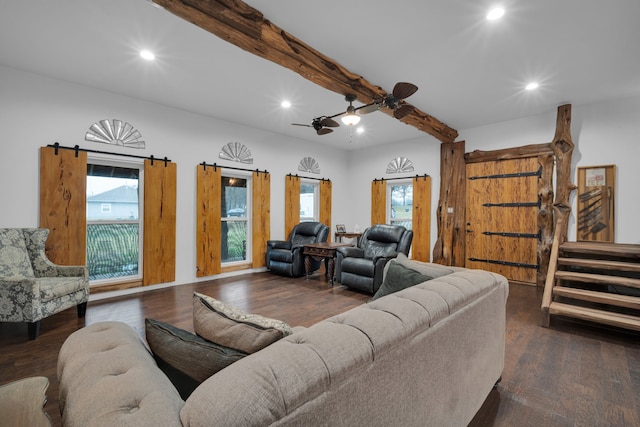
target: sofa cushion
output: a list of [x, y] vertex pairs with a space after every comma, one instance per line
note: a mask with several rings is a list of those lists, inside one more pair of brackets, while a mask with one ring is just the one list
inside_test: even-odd
[[47, 277], [43, 278], [38, 278], [34, 279], [38, 285], [40, 292], [40, 300], [42, 304], [52, 300], [61, 298], [72, 294], [85, 288], [86, 284], [84, 277]]
[[145, 319], [146, 340], [159, 366], [171, 381], [179, 392], [182, 398], [186, 399], [200, 383], [222, 369], [247, 355], [248, 354], [210, 342], [192, 333], [164, 322], [152, 319]]
[[5, 278], [34, 277], [34, 274], [26, 245], [24, 235], [20, 229], [6, 228], [0, 228], [0, 277]]
[[234, 307], [208, 296], [194, 292], [193, 307], [193, 320], [195, 332], [202, 337], [223, 346], [239, 350], [248, 353], [253, 353], [292, 333], [291, 327], [284, 322], [254, 314], [248, 314]]
[[434, 277], [422, 274], [415, 270], [406, 267], [402, 264], [392, 259], [388, 264], [388, 268], [386, 271], [382, 285], [374, 295], [372, 299], [373, 300], [429, 280]]
[[125, 323], [119, 322], [98, 322], [74, 332], [65, 341], [58, 354], [57, 375], [59, 382], [59, 403], [64, 427], [85, 426], [181, 426], [178, 413], [184, 404], [177, 391], [170, 381], [156, 365], [151, 354], [144, 345], [138, 332]]

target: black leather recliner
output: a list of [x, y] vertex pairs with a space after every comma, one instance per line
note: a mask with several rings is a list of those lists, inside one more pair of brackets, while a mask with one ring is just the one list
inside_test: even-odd
[[[282, 275], [293, 277], [299, 277], [305, 275], [305, 270], [303, 250], [303, 244], [326, 242], [329, 235], [329, 227], [319, 222], [302, 222], [294, 227], [287, 241], [273, 240], [267, 241], [266, 266], [271, 272]], [[310, 257], [311, 265], [311, 273], [320, 267], [321, 262]]]
[[337, 249], [336, 271], [335, 275], [338, 282], [348, 287], [357, 289], [374, 294], [382, 284], [384, 267], [388, 261], [395, 257], [401, 252], [408, 256], [414, 232], [398, 225], [377, 224], [365, 229], [357, 247], [341, 247]]

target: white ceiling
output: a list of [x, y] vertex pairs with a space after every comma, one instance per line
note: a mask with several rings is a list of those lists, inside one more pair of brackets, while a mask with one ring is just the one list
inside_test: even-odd
[[[420, 90], [406, 101], [458, 130], [551, 111], [564, 102], [576, 105], [610, 99], [640, 95], [640, 0], [502, 0], [507, 14], [497, 23], [483, 19], [493, 1], [445, 0], [406, 0], [401, 2], [366, 0], [308, 2], [297, 0], [245, 1], [262, 12], [267, 19], [364, 78], [390, 92], [397, 81], [416, 83]], [[363, 116], [364, 134], [356, 135], [343, 125], [330, 135], [317, 136], [311, 128], [291, 126], [291, 122], [308, 123], [315, 117], [343, 112], [347, 105], [342, 95], [322, 89], [289, 70], [252, 55], [143, 0], [0, 0], [0, 64], [202, 114], [305, 140], [351, 149], [419, 138], [438, 144], [437, 140], [380, 112]], [[157, 60], [145, 63], [137, 54], [143, 47], [155, 51]], [[541, 86], [536, 92], [523, 91], [524, 86], [535, 79]], [[284, 111], [278, 106], [286, 97], [294, 106]]]

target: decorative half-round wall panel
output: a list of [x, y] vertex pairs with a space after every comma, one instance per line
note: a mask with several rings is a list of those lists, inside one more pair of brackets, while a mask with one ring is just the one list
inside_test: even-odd
[[316, 174], [320, 174], [320, 168], [318, 163], [314, 158], [310, 157], [304, 157], [300, 162], [298, 168], [299, 171], [312, 173]]
[[398, 173], [413, 172], [414, 168], [411, 160], [405, 157], [397, 157], [390, 162], [387, 166], [386, 173]]
[[115, 119], [112, 120], [104, 119], [90, 126], [89, 130], [85, 135], [85, 141], [125, 146], [130, 148], [141, 149], [145, 149], [145, 142], [141, 140], [142, 136], [139, 131], [135, 129], [128, 123]]
[[238, 162], [246, 164], [253, 164], [253, 160], [251, 152], [245, 145], [238, 142], [231, 142], [223, 146], [219, 154], [219, 158], [224, 160], [228, 160]]

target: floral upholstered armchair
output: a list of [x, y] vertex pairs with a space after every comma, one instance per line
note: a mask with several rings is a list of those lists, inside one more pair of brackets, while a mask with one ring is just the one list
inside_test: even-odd
[[43, 228], [0, 228], [0, 322], [27, 322], [29, 339], [35, 339], [39, 334], [40, 320], [73, 306], [77, 306], [78, 317], [84, 317], [89, 294], [88, 269], [84, 266], [63, 266], [52, 263], [45, 254], [44, 246], [50, 230]]

